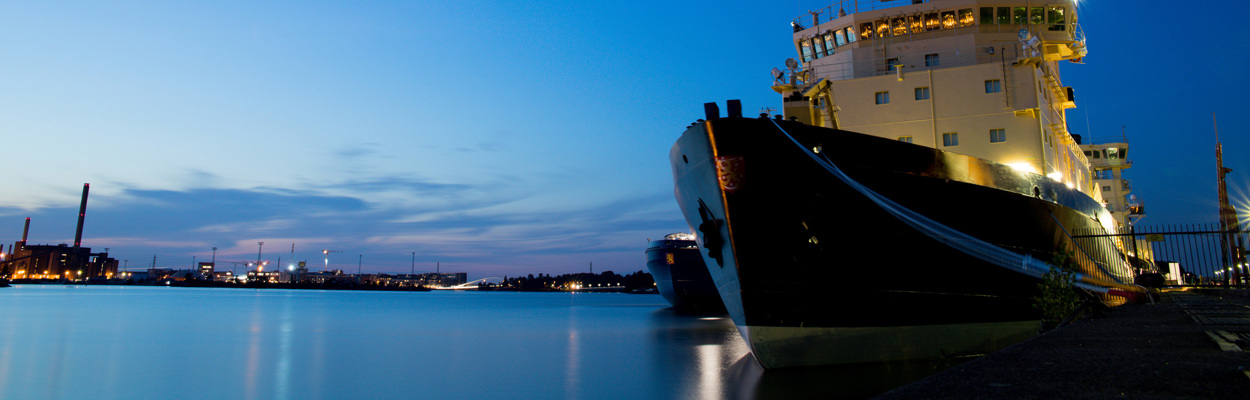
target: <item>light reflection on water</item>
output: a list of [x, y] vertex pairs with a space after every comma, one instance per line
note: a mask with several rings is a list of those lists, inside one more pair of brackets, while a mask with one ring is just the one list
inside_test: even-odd
[[866, 371], [809, 370], [761, 372], [728, 317], [676, 314], [659, 296], [604, 293], [378, 292], [37, 285], [21, 285], [0, 290], [0, 398], [241, 398], [245, 399], [452, 398], [480, 397], [598, 399], [603, 398], [709, 399], [866, 397], [884, 388], [853, 389], [853, 384], [895, 374], [900, 368]]

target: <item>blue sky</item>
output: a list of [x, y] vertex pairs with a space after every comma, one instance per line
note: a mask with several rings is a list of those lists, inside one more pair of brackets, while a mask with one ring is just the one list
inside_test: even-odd
[[[265, 241], [265, 259], [289, 261], [292, 242], [296, 258], [320, 266], [323, 248], [334, 249], [330, 266], [353, 270], [361, 254], [365, 271], [408, 272], [415, 251], [416, 270], [464, 271], [475, 277], [584, 271], [592, 261], [596, 270], [633, 271], [644, 269], [645, 240], [687, 229], [673, 200], [667, 150], [687, 124], [702, 115], [702, 102], [739, 98], [747, 111], [780, 106], [767, 72], [794, 56], [789, 21], [828, 2], [533, 2], [465, 1], [442, 5], [423, 2], [136, 2], [16, 2], [0, 11], [0, 131], [8, 172], [0, 198], [0, 236], [6, 244], [20, 239], [23, 219], [32, 216], [31, 243], [71, 243], [82, 183], [92, 185], [83, 245], [103, 249], [135, 268], [150, 266], [184, 268], [217, 252], [217, 260], [255, 260], [258, 241]], [[1132, 145], [1129, 176], [1149, 209], [1144, 224], [1214, 222], [1216, 210], [1211, 113], [1217, 114], [1235, 199], [1250, 198], [1246, 102], [1250, 33], [1235, 30], [1201, 36], [1166, 21], [1208, 21], [1211, 9], [1175, 8], [1175, 2], [1086, 2], [1079, 13], [1091, 49], [1085, 65], [1063, 64], [1064, 83], [1077, 89], [1078, 108], [1069, 111], [1070, 129], [1091, 139], [1119, 135], [1122, 124]], [[1244, 15], [1250, 6], [1231, 2], [1220, 13]]]

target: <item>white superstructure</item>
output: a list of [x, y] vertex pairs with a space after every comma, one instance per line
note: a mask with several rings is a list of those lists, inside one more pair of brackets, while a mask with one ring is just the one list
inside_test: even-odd
[[1075, 1], [976, 1], [972, 0], [854, 1], [847, 0], [793, 22], [798, 63], [789, 63], [788, 71], [774, 70], [774, 89], [786, 96], [785, 115], [818, 125], [888, 138], [999, 162], [1060, 181], [1102, 201], [1084, 152], [1068, 131], [1065, 110], [1075, 107], [1073, 89], [1063, 86], [1058, 75], [1060, 61], [1078, 62], [1085, 54], [1084, 40], [1077, 22]]

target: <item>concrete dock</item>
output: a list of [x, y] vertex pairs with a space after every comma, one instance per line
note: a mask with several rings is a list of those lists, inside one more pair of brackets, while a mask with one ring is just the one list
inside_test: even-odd
[[1157, 304], [1137, 304], [1112, 308], [1095, 317], [1079, 321], [880, 395], [879, 399], [1250, 399], [1250, 291], [1242, 290], [1165, 291]]

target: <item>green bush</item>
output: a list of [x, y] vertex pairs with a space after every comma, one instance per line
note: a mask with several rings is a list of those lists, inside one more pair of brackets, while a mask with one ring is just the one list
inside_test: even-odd
[[1075, 288], [1075, 278], [1077, 267], [1074, 254], [1064, 249], [1053, 254], [1051, 262], [1051, 269], [1043, 275], [1039, 287], [1040, 294], [1034, 298], [1034, 307], [1042, 313], [1043, 329], [1052, 329], [1076, 310], [1080, 303], [1080, 299]]

